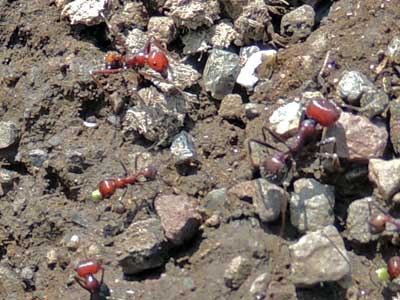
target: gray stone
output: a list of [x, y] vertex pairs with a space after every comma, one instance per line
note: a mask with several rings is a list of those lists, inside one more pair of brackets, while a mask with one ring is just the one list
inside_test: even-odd
[[334, 223], [334, 215], [333, 210], [335, 201], [334, 186], [324, 185], [313, 179], [300, 179], [294, 182], [294, 191], [290, 199], [290, 212], [291, 222], [300, 232], [313, 231]]
[[178, 135], [175, 136], [172, 143], [170, 148], [171, 152], [175, 157], [175, 161], [177, 165], [186, 164], [198, 164], [198, 158], [194, 142], [192, 136], [185, 131], [181, 131]]
[[225, 271], [224, 276], [225, 285], [230, 288], [233, 289], [238, 289], [240, 286], [247, 278], [250, 275], [252, 266], [250, 261], [248, 258], [241, 256], [237, 256], [231, 261], [228, 267]]
[[388, 46], [387, 51], [387, 55], [390, 61], [396, 63], [396, 64], [400, 64], [400, 36], [395, 36], [391, 41]]
[[21, 278], [26, 285], [31, 288], [35, 286], [34, 273], [33, 269], [29, 267], [24, 267], [21, 271], [20, 275], [21, 277]]
[[373, 83], [363, 74], [357, 71], [345, 71], [342, 76], [338, 84], [337, 89], [340, 97], [348, 102], [353, 105], [357, 105], [359, 100], [364, 92], [369, 89], [374, 89]]
[[110, 0], [75, 0], [75, 1], [68, 3], [63, 9], [61, 13], [62, 17], [69, 18], [71, 25], [81, 24], [88, 25], [95, 25], [99, 24], [104, 21], [101, 14], [107, 15], [110, 8]]
[[382, 90], [378, 90], [374, 88], [375, 89], [366, 89], [362, 96], [360, 100], [361, 110], [361, 114], [369, 118], [371, 118], [375, 116], [380, 115], [385, 112], [389, 104], [389, 98], [387, 94]]
[[299, 241], [289, 247], [291, 266], [291, 281], [298, 287], [311, 286], [319, 282], [332, 281], [336, 281], [341, 279], [350, 273], [350, 267], [349, 258], [342, 239], [335, 226], [327, 226], [324, 229], [309, 233], [299, 239]]
[[378, 125], [373, 123], [365, 116], [354, 115], [346, 112], [342, 112], [339, 119], [335, 125], [328, 128], [326, 134], [327, 137], [335, 137], [336, 141], [336, 154], [340, 157], [350, 161], [365, 162], [372, 158], [379, 158], [383, 156], [387, 144], [388, 134], [384, 124]]
[[144, 29], [147, 25], [149, 21], [149, 16], [146, 8], [142, 2], [129, 2], [124, 4], [122, 11], [114, 11], [109, 23], [112, 29], [116, 32], [122, 32], [126, 29], [131, 28], [137, 28]]
[[216, 189], [209, 192], [204, 198], [202, 202], [202, 207], [208, 215], [211, 215], [217, 212], [225, 210], [224, 209], [224, 207], [227, 200], [226, 188], [219, 188], [221, 189]]
[[260, 178], [255, 180], [245, 181], [235, 185], [228, 190], [228, 195], [235, 198], [252, 202], [258, 215], [263, 222], [269, 222], [277, 220], [283, 207], [287, 204], [289, 196], [285, 190], [278, 186], [264, 179]]
[[13, 185], [17, 178], [18, 174], [17, 172], [5, 169], [1, 169], [0, 167], [0, 196], [3, 196], [10, 191], [13, 187]]
[[210, 26], [219, 18], [220, 9], [219, 2], [216, 0], [207, 1], [201, 0], [194, 0], [190, 1], [182, 0], [167, 0], [165, 4], [164, 3], [164, 8], [167, 9], [166, 14], [174, 19], [176, 24], [190, 29], [195, 29], [203, 25]]
[[226, 95], [232, 92], [235, 82], [237, 76], [239, 72], [239, 57], [237, 54], [222, 50], [214, 49], [209, 56], [204, 70], [203, 77], [205, 87], [207, 91], [210, 91], [212, 96], [217, 99], [221, 100]]
[[118, 260], [124, 274], [129, 275], [137, 274], [137, 273], [164, 265], [167, 259], [167, 250], [168, 250], [164, 241], [164, 236], [160, 221], [154, 217], [143, 221], [138, 221], [133, 223], [121, 234], [115, 238], [114, 245], [115, 251], [119, 257]]
[[35, 149], [30, 151], [29, 150], [28, 157], [29, 155], [29, 159], [32, 165], [36, 167], [42, 167], [44, 163], [48, 160], [48, 153], [43, 150], [39, 149]]
[[346, 223], [347, 230], [346, 232], [346, 236], [349, 240], [354, 241], [361, 243], [367, 243], [378, 238], [376, 235], [371, 234], [369, 223], [371, 217], [370, 206], [373, 210], [373, 206], [369, 204], [373, 199], [372, 197], [368, 197], [362, 199], [353, 201], [348, 207], [348, 211]]
[[13, 122], [7, 121], [4, 121], [0, 122], [0, 149], [2, 149], [6, 148], [10, 146], [16, 142], [18, 137], [18, 131], [17, 127]]
[[176, 31], [175, 24], [173, 19], [169, 17], [159, 16], [153, 16], [155, 17], [151, 17], [148, 23], [148, 34], [155, 37], [158, 40], [167, 44], [174, 40], [176, 35]]
[[315, 22], [315, 12], [312, 6], [308, 5], [303, 5], [286, 14], [282, 17], [280, 30], [282, 35], [288, 36], [294, 42], [302, 40], [308, 37], [311, 33], [313, 29]]
[[197, 231], [202, 221], [201, 216], [198, 211], [198, 204], [185, 195], [163, 195], [156, 198], [154, 205], [157, 213], [160, 218], [161, 224], [164, 230], [166, 238], [175, 245], [180, 246], [186, 241], [192, 238]]
[[368, 166], [369, 170], [369, 174], [368, 176], [370, 180], [376, 187], [375, 194], [380, 198], [384, 200], [390, 200], [393, 195], [400, 190], [400, 159], [394, 159], [386, 161], [381, 159], [371, 159]]
[[240, 60], [240, 65], [243, 66], [251, 55], [260, 51], [261, 50], [258, 46], [252, 45], [253, 46], [249, 46], [241, 47], [240, 50], [239, 54]]
[[140, 51], [142, 51], [146, 44], [149, 38], [147, 32], [145, 32], [137, 28], [134, 28], [128, 32], [125, 42], [126, 47], [128, 48], [130, 53], [137, 53]]
[[18, 278], [17, 274], [12, 270], [12, 268], [4, 264], [0, 264], [0, 280], [1, 284], [0, 295], [0, 299], [15, 300], [20, 300], [25, 298], [24, 288], [22, 282]]
[[193, 54], [206, 52], [211, 47], [209, 39], [209, 31], [205, 29], [203, 30], [189, 31], [188, 33], [184, 34], [181, 38], [184, 45], [183, 53], [186, 55], [193, 55]]
[[390, 102], [390, 137], [394, 150], [396, 154], [400, 154], [400, 98]]
[[263, 273], [256, 278], [251, 285], [249, 292], [253, 300], [260, 300], [265, 298], [266, 294], [267, 288], [271, 280], [272, 279], [270, 274], [268, 273]]
[[218, 112], [219, 115], [223, 118], [229, 120], [240, 120], [242, 117], [244, 113], [244, 109], [242, 99], [240, 95], [238, 94], [228, 94], [222, 99], [220, 108]]
[[236, 32], [233, 28], [233, 24], [229, 21], [227, 20], [223, 20], [214, 26], [210, 29], [210, 41], [214, 49], [215, 48], [225, 48], [229, 47], [232, 42], [235, 38], [236, 36]]
[[299, 102], [290, 102], [278, 108], [277, 108], [269, 118], [269, 128], [277, 134], [281, 136], [288, 136], [292, 135], [298, 131], [302, 117], [303, 107]]

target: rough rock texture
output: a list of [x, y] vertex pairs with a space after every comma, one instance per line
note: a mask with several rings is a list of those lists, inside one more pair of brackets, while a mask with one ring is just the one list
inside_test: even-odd
[[376, 192], [377, 196], [384, 200], [389, 200], [394, 194], [400, 190], [400, 159], [395, 159], [386, 161], [381, 159], [371, 159], [369, 162], [369, 178], [376, 187]]

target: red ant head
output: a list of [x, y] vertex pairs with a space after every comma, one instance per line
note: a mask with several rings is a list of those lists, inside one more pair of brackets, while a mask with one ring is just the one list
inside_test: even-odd
[[105, 63], [106, 69], [118, 69], [123, 67], [124, 61], [123, 57], [119, 54], [114, 52], [109, 52], [105, 57]]
[[103, 198], [107, 198], [111, 197], [114, 193], [117, 187], [116, 186], [116, 180], [114, 179], [105, 179], [107, 180], [102, 180], [99, 184], [99, 190]]
[[400, 258], [399, 256], [395, 256], [390, 258], [388, 263], [387, 266], [388, 272], [392, 280], [400, 276]]
[[90, 274], [85, 277], [85, 287], [92, 293], [99, 291], [101, 285], [97, 279], [92, 275], [94, 274]]
[[158, 72], [164, 77], [166, 77], [166, 73], [168, 69], [169, 65], [169, 62], [167, 57], [164, 52], [158, 51], [154, 51], [149, 54], [147, 62], [150, 68]]
[[271, 157], [268, 157], [263, 163], [263, 168], [264, 166], [266, 172], [273, 175], [282, 172], [286, 166], [285, 160], [286, 160], [284, 153], [278, 153]]
[[328, 127], [334, 125], [337, 120], [339, 119], [341, 112], [331, 101], [324, 99], [320, 99], [318, 100], [313, 100], [308, 104], [306, 109], [306, 113], [309, 118], [313, 119], [323, 126]]
[[371, 233], [375, 234], [383, 232], [385, 230], [385, 226], [388, 221], [389, 217], [384, 214], [379, 214], [375, 216], [369, 221], [370, 227], [370, 229]]

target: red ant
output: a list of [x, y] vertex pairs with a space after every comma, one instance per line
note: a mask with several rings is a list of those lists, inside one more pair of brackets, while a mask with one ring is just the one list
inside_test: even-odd
[[[269, 157], [264, 161], [262, 165], [267, 173], [273, 176], [276, 176], [284, 170], [286, 166], [286, 160], [300, 150], [310, 138], [314, 136], [317, 130], [318, 124], [323, 127], [328, 127], [334, 125], [340, 116], [341, 112], [331, 101], [324, 99], [317, 100], [313, 100], [306, 106], [306, 115], [308, 119], [303, 120], [300, 125], [297, 135], [293, 137], [293, 141], [290, 145], [284, 141], [273, 133], [270, 129], [266, 128], [271, 134], [285, 144], [288, 149], [287, 151], [280, 151], [268, 143], [252, 139], [248, 142], [255, 142], [277, 150], [276, 154], [271, 157]], [[251, 148], [249, 143], [249, 151], [251, 154]]]
[[[79, 263], [75, 270], [79, 275], [74, 277], [76, 281], [79, 285], [90, 293], [90, 300], [99, 300], [104, 299], [104, 295], [102, 295], [101, 291], [101, 287], [103, 284], [104, 273], [104, 269], [98, 261], [94, 259], [89, 259]], [[98, 273], [100, 271], [102, 272], [100, 282], [95, 278], [94, 274]]]
[[[100, 193], [102, 198], [110, 198], [114, 194], [116, 190], [120, 188], [124, 188], [130, 184], [134, 184], [139, 181], [140, 181], [140, 177], [144, 177], [148, 180], [154, 179], [157, 173], [157, 169], [153, 166], [149, 166], [144, 169], [133, 175], [128, 176], [121, 178], [114, 178], [102, 180], [99, 184], [98, 189]], [[126, 167], [122, 164], [126, 174], [127, 172]]]
[[119, 54], [115, 52], [111, 52], [106, 55], [104, 60], [105, 62], [105, 69], [90, 71], [91, 75], [96, 82], [98, 81], [95, 75], [107, 75], [121, 72], [127, 69], [142, 67], [146, 65], [155, 71], [159, 73], [164, 79], [167, 77], [167, 73], [169, 66], [169, 62], [167, 57], [165, 53], [161, 51], [157, 50], [152, 50], [152, 42], [157, 41], [152, 37], [150, 37], [145, 46], [144, 49], [131, 57], [124, 56]]

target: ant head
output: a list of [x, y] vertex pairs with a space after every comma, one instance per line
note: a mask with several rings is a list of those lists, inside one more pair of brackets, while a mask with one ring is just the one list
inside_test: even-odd
[[384, 214], [380, 214], [373, 216], [369, 222], [370, 226], [370, 229], [371, 233], [376, 234], [381, 233], [385, 230], [386, 226], [385, 226], [388, 220], [388, 216]]
[[95, 278], [93, 274], [90, 274], [85, 277], [85, 286], [91, 293], [95, 293], [95, 292], [99, 291], [101, 285], [97, 279]]
[[158, 72], [164, 77], [165, 77], [169, 66], [169, 62], [167, 57], [164, 52], [158, 51], [154, 51], [149, 54], [147, 62], [150, 68]]
[[115, 52], [109, 52], [105, 57], [104, 61], [105, 61], [106, 70], [107, 69], [118, 69], [123, 67], [123, 57], [119, 54]]

